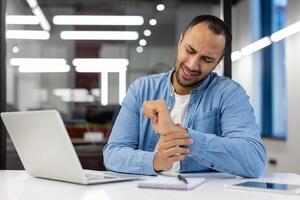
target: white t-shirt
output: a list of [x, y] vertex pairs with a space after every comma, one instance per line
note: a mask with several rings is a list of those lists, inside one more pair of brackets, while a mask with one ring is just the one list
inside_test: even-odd
[[[184, 126], [187, 114], [190, 97], [190, 93], [189, 95], [179, 95], [174, 92], [175, 98], [175, 103], [170, 113], [171, 118], [174, 124], [179, 124], [182, 126]], [[167, 172], [179, 172], [180, 168], [180, 161], [176, 161], [178, 162], [175, 162], [170, 170], [166, 171]]]

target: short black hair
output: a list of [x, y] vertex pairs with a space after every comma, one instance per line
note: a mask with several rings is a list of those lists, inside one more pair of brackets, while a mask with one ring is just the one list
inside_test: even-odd
[[225, 42], [224, 53], [228, 50], [231, 45], [232, 37], [231, 31], [224, 21], [217, 17], [212, 15], [200, 15], [195, 17], [194, 17], [184, 30], [183, 35], [183, 37], [187, 30], [200, 23], [204, 23], [208, 24], [209, 29], [215, 34], [218, 35], [223, 34], [225, 37]]

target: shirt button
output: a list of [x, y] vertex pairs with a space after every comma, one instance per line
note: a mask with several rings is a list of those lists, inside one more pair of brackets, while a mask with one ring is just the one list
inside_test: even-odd
[[214, 165], [212, 164], [209, 166], [212, 168], [214, 168]]
[[168, 107], [168, 110], [172, 109], [170, 108], [172, 107]]
[[171, 93], [170, 96], [173, 96], [173, 93]]

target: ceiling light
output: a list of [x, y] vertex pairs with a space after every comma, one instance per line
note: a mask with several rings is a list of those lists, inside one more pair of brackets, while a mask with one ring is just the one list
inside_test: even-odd
[[104, 106], [108, 105], [108, 72], [102, 72], [101, 75], [101, 104]]
[[70, 66], [68, 65], [20, 65], [19, 69], [19, 72], [24, 73], [50, 73], [65, 72], [69, 72], [70, 70]]
[[31, 8], [33, 9], [37, 7], [38, 5], [37, 0], [26, 0], [28, 4], [30, 7]]
[[43, 30], [48, 31], [50, 31], [51, 28], [49, 23], [44, 14], [40, 8], [41, 7], [37, 7], [33, 9], [32, 10], [32, 11], [38, 18], [41, 26]]
[[75, 70], [76, 72], [85, 73], [101, 73], [101, 104], [104, 105], [108, 105], [108, 73], [111, 72], [118, 72], [119, 74], [119, 102], [121, 102], [126, 94], [126, 73], [127, 67], [129, 63], [128, 59], [120, 59], [96, 58], [92, 59], [84, 58], [75, 58], [73, 61], [73, 65], [76, 66]]
[[62, 31], [60, 35], [61, 38], [67, 40], [137, 40], [139, 37], [138, 33], [135, 31]]
[[257, 51], [271, 44], [272, 43], [269, 37], [265, 37], [261, 39], [250, 44], [246, 46], [241, 49], [241, 54], [243, 55], [247, 55]]
[[97, 58], [91, 59], [79, 58], [75, 58], [72, 63], [73, 63], [74, 66], [76, 66], [76, 71], [79, 72], [92, 72], [96, 73], [105, 72], [115, 72], [126, 71], [129, 63], [128, 59], [113, 59]]
[[296, 33], [300, 31], [300, 21], [299, 21], [295, 23], [274, 33], [271, 36], [271, 40], [274, 42], [276, 42], [283, 39]]
[[45, 31], [29, 30], [7, 30], [6, 33], [6, 38], [9, 39], [22, 39], [39, 40], [47, 40], [51, 37], [50, 36], [49, 32]]
[[142, 53], [143, 51], [143, 47], [139, 46], [136, 48], [136, 50], [138, 53]]
[[163, 4], [158, 4], [156, 7], [157, 11], [163, 11], [165, 9], [165, 5]]
[[147, 43], [148, 42], [144, 39], [143, 39], [139, 40], [140, 47], [141, 46], [145, 46]]
[[6, 18], [6, 24], [16, 24], [31, 25], [35, 25], [39, 24], [40, 21], [39, 20], [37, 16], [31, 15], [7, 15]]
[[151, 35], [151, 31], [147, 29], [145, 30], [144, 31], [144, 35], [148, 37], [149, 36]]
[[127, 69], [127, 67], [121, 66], [84, 66], [80, 65], [75, 67], [75, 71], [81, 73], [94, 73], [111, 72], [115, 72], [126, 71]]
[[62, 66], [67, 64], [67, 61], [65, 59], [55, 58], [12, 58], [10, 61], [10, 65], [14, 66], [27, 65], [53, 65], [51, 66], [57, 65]]
[[103, 66], [112, 65], [128, 66], [129, 64], [129, 63], [128, 59], [124, 59], [120, 58], [121, 59], [113, 58], [75, 58], [72, 63], [74, 66], [85, 65]]
[[12, 48], [12, 52], [14, 53], [18, 53], [19, 51], [19, 47], [15, 46]]
[[96, 97], [100, 97], [101, 96], [101, 92], [99, 88], [92, 88], [91, 90], [91, 94]]
[[[56, 88], [58, 89], [54, 89], [52, 93], [54, 94], [52, 95], [58, 96], [62, 96], [60, 97], [64, 96], [68, 96], [72, 94], [71, 93], [72, 89], [66, 88]], [[88, 94], [88, 92], [85, 93]]]
[[155, 26], [157, 24], [157, 20], [155, 19], [150, 19], [149, 22], [150, 25]]
[[144, 18], [141, 16], [116, 16], [110, 15], [112, 16], [106, 15], [78, 15], [58, 15], [53, 17], [53, 23], [57, 25], [143, 25], [144, 23]]
[[51, 28], [50, 25], [41, 9], [38, 5], [38, 4], [37, 0], [26, 0], [29, 6], [32, 10], [32, 11], [38, 19], [39, 21], [39, 23], [43, 30], [48, 31], [50, 31]]
[[60, 97], [61, 97], [62, 101], [67, 102], [94, 102], [95, 100], [93, 96], [91, 95], [89, 95], [88, 90], [83, 88], [69, 89], [71, 88], [58, 88], [53, 90], [53, 95]]
[[233, 62], [240, 59], [242, 56], [241, 52], [240, 51], [236, 51], [231, 53], [231, 58], [232, 62]]

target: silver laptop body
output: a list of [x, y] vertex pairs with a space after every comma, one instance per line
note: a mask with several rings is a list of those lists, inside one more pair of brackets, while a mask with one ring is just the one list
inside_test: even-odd
[[25, 169], [31, 176], [57, 180], [81, 184], [94, 184], [130, 180], [136, 179], [138, 176], [131, 175], [100, 171], [83, 170], [72, 143], [66, 130], [63, 122], [59, 114], [56, 110], [44, 110], [41, 111], [11, 112], [1, 113], [1, 116], [4, 123]]

